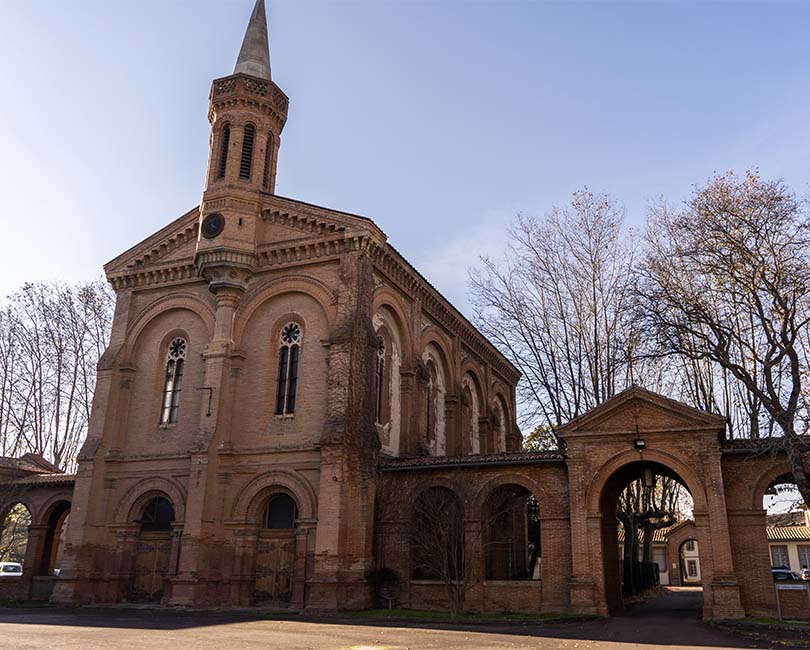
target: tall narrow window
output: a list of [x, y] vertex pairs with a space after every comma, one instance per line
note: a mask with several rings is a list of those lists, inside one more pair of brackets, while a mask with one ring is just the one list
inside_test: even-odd
[[181, 336], [171, 341], [167, 354], [163, 398], [160, 420], [160, 424], [173, 424], [177, 421], [187, 347], [187, 342]]
[[781, 545], [777, 546], [771, 546], [772, 567], [779, 568], [788, 568], [789, 566], [788, 554], [786, 545]]
[[251, 178], [251, 173], [254, 147], [255, 133], [255, 127], [252, 125], [245, 125], [243, 134], [242, 151], [240, 165], [240, 178], [248, 180]]
[[286, 415], [294, 413], [295, 408], [300, 351], [302, 338], [302, 331], [299, 324], [291, 322], [282, 327], [280, 338], [279, 363], [276, 409], [276, 415]]
[[222, 131], [222, 139], [219, 162], [218, 178], [224, 178], [226, 171], [228, 154], [230, 139], [230, 124], [225, 124]]
[[376, 422], [381, 424], [383, 421], [383, 396], [385, 387], [384, 382], [385, 358], [385, 344], [383, 338], [379, 336], [375, 375], [376, 381]]
[[269, 183], [270, 163], [273, 145], [273, 136], [271, 132], [268, 136], [265, 151], [263, 174], [263, 179], [262, 184], [265, 189], [268, 189]]

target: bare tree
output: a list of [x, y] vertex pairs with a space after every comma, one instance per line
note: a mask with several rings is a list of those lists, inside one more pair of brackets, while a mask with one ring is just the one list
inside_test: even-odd
[[89, 419], [96, 374], [95, 365], [107, 342], [111, 325], [114, 297], [105, 283], [98, 281], [73, 287], [63, 284], [27, 284], [7, 299], [0, 313], [0, 445], [3, 455], [15, 456], [30, 452], [44, 456], [60, 467], [69, 468], [83, 439]]
[[22, 503], [16, 503], [7, 513], [4, 520], [0, 522], [0, 561], [23, 562], [28, 538], [28, 527], [31, 523], [31, 517], [27, 508]]
[[518, 215], [509, 232], [509, 251], [503, 261], [482, 257], [481, 267], [471, 272], [470, 283], [476, 325], [507, 355], [523, 374], [519, 391], [526, 423], [554, 428], [596, 406], [633, 382], [633, 349], [640, 337], [627, 315], [631, 304], [631, 277], [636, 249], [633, 238], [623, 227], [623, 210], [611, 198], [584, 190], [575, 193], [569, 205], [554, 208], [541, 219]]
[[749, 418], [750, 436], [759, 437], [763, 427], [774, 443], [785, 449], [795, 482], [806, 503], [810, 503], [810, 482], [801, 452], [803, 444], [800, 434], [807, 431], [808, 324], [810, 317], [810, 222], [806, 205], [781, 181], [767, 181], [750, 172], [741, 178], [730, 172], [710, 179], [705, 187], [697, 188], [682, 210], [674, 210], [663, 202], [652, 209], [646, 236], [647, 252], [640, 266], [636, 291], [639, 321], [654, 335], [660, 355], [675, 355], [687, 363], [712, 364], [730, 384], [729, 400], [742, 398], [738, 405]]
[[465, 554], [463, 506], [459, 498], [451, 491], [442, 487], [433, 487], [421, 493], [416, 500], [410, 526], [408, 532], [412, 557], [412, 568], [414, 576], [442, 581], [445, 585], [451, 610], [451, 615], [455, 616], [462, 610], [470, 576], [470, 566]]

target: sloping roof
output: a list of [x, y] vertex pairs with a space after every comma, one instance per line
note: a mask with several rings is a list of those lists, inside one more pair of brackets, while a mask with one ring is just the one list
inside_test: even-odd
[[72, 485], [75, 480], [75, 474], [49, 474], [39, 474], [18, 479], [11, 482], [15, 485], [25, 486], [44, 485]]
[[382, 461], [379, 466], [381, 471], [392, 471], [437, 468], [475, 466], [484, 464], [493, 465], [507, 465], [558, 462], [564, 462], [564, 454], [559, 451], [522, 451], [518, 452], [482, 455], [448, 456], [432, 456], [404, 459], [394, 459]]
[[768, 527], [767, 530], [768, 541], [810, 541], [810, 527], [806, 526], [780, 526], [778, 527]]
[[31, 473], [61, 473], [60, 469], [52, 463], [48, 461], [40, 455], [31, 453], [27, 453], [20, 457], [0, 457], [0, 467], [24, 474]]
[[[784, 438], [777, 436], [754, 439], [748, 438], [738, 438], [722, 441], [722, 453], [769, 453], [782, 450], [784, 447]], [[806, 451], [810, 450], [810, 435], [803, 434], [798, 437], [798, 445], [801, 450]]]

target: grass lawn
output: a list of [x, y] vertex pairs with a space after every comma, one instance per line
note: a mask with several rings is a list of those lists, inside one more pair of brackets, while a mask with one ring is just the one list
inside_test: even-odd
[[717, 627], [740, 634], [746, 637], [762, 641], [768, 641], [772, 646], [805, 647], [810, 648], [810, 620], [806, 619], [796, 620], [786, 619], [781, 621], [775, 618], [753, 617], [737, 620], [721, 621], [713, 624]]

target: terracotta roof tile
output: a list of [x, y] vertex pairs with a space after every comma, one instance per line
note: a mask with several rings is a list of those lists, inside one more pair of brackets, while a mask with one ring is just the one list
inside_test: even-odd
[[767, 535], [769, 541], [810, 541], [810, 527], [804, 526], [783, 526], [781, 527], [767, 527]]
[[560, 451], [522, 451], [516, 452], [482, 455], [448, 456], [429, 456], [414, 458], [385, 460], [380, 463], [380, 471], [394, 471], [425, 468], [459, 467], [484, 464], [499, 465], [527, 464], [553, 462], [564, 462], [564, 454]]

